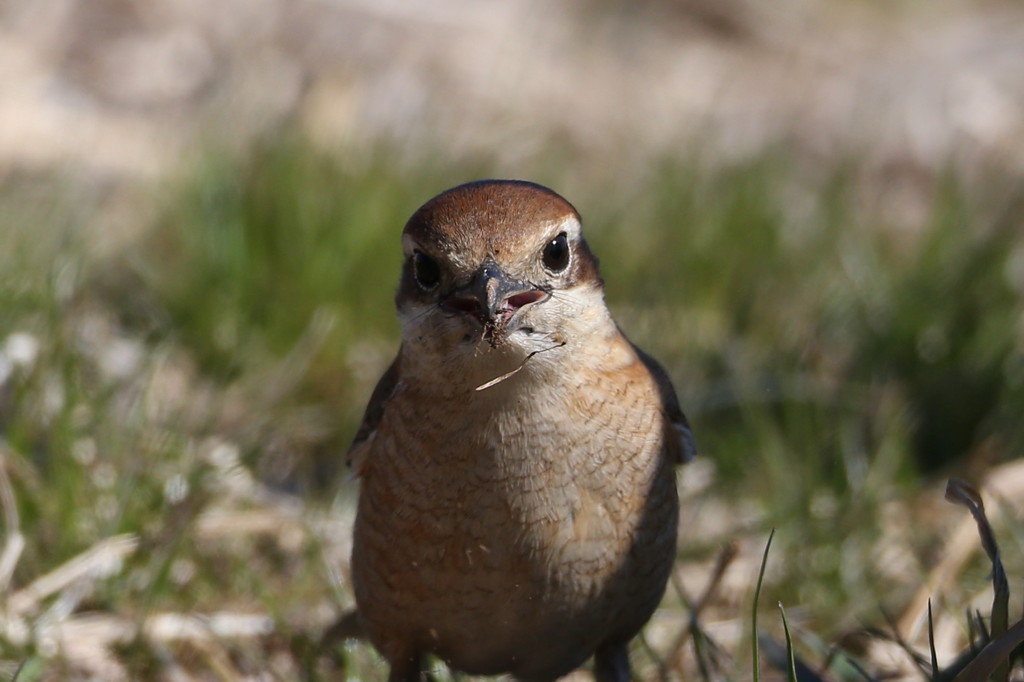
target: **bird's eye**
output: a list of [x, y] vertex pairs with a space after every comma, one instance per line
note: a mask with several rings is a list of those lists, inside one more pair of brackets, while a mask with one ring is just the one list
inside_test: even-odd
[[440, 279], [440, 269], [436, 261], [419, 251], [415, 251], [412, 257], [413, 275], [418, 286], [424, 291], [428, 291], [432, 290], [438, 286]]
[[542, 257], [544, 266], [549, 270], [553, 272], [561, 272], [568, 266], [570, 254], [566, 233], [563, 232], [558, 235], [545, 246]]

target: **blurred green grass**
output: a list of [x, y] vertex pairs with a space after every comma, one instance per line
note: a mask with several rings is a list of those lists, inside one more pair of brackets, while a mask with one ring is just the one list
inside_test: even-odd
[[[460, 181], [510, 173], [486, 160], [446, 162], [442, 153], [410, 159], [385, 145], [357, 153], [327, 152], [288, 135], [233, 156], [213, 153], [167, 186], [154, 222], [132, 246], [98, 260], [78, 241], [92, 215], [73, 192], [49, 183], [0, 187], [0, 349], [18, 332], [37, 341], [38, 355], [0, 380], [0, 409], [5, 465], [29, 540], [12, 582], [23, 585], [112, 533], [137, 533], [145, 546], [122, 577], [103, 582], [85, 601], [94, 610], [128, 613], [259, 603], [287, 634], [297, 610], [331, 588], [322, 546], [309, 539], [296, 559], [270, 542], [243, 542], [231, 551], [207, 551], [196, 539], [196, 519], [224, 497], [203, 442], [217, 436], [239, 444], [243, 464], [274, 488], [302, 492], [313, 505], [338, 489], [344, 451], [370, 390], [399, 344], [392, 301], [400, 264], [399, 232], [409, 214], [427, 198]], [[968, 184], [951, 174], [934, 179], [924, 193], [925, 219], [911, 231], [892, 225], [865, 198], [860, 166], [813, 170], [782, 152], [740, 164], [712, 167], [683, 156], [657, 160], [630, 182], [575, 175], [566, 159], [513, 173], [562, 189], [582, 213], [588, 236], [602, 263], [611, 308], [628, 334], [667, 365], [716, 477], [710, 494], [759, 511], [752, 532], [779, 527], [774, 553], [787, 558], [775, 591], [829, 633], [888, 604], [902, 604], [911, 575], [894, 582], [892, 568], [872, 558], [892, 529], [888, 502], [906, 496], [938, 472], [975, 471], [1016, 456], [1024, 439], [1024, 356], [1021, 351], [1024, 238], [1017, 219], [1022, 193], [1009, 182]], [[203, 413], [197, 420], [155, 409], [153, 393], [182, 383], [183, 403]], [[141, 356], [127, 374], [105, 370], [106, 353], [122, 342]], [[694, 535], [682, 550], [693, 561], [708, 555], [723, 538]], [[926, 552], [933, 533], [903, 535], [912, 554]], [[31, 657], [33, 646], [10, 644], [8, 651]], [[137, 651], [139, 676], [155, 663]]]

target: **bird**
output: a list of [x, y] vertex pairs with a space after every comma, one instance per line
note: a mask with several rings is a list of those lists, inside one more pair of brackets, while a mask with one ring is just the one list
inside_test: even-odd
[[628, 644], [649, 620], [662, 598], [676, 555], [678, 520], [677, 467], [696, 455], [696, 442], [668, 375], [659, 363], [628, 340], [608, 311], [597, 259], [583, 237], [578, 210], [555, 191], [524, 180], [478, 180], [444, 191], [415, 211], [402, 230], [403, 266], [395, 300], [402, 336], [397, 355], [374, 389], [347, 457], [360, 484], [350, 562], [358, 625], [389, 665], [390, 682], [412, 682], [428, 676], [430, 660], [439, 659], [454, 670], [473, 675], [509, 675], [520, 680], [555, 680], [592, 661], [597, 682], [622, 682], [631, 678]]

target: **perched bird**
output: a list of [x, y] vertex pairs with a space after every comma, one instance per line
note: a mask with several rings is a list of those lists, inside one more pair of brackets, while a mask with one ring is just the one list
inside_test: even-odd
[[425, 655], [436, 655], [457, 671], [486, 675], [509, 673], [523, 680], [553, 680], [583, 665], [593, 654], [596, 679], [605, 682], [629, 680], [628, 643], [648, 620], [661, 599], [675, 556], [678, 512], [675, 467], [695, 454], [694, 439], [666, 373], [623, 335], [606, 308], [597, 261], [582, 236], [580, 218], [573, 206], [553, 191], [526, 181], [485, 180], [455, 187], [430, 200], [410, 218], [403, 232], [404, 263], [396, 301], [402, 336], [401, 350], [373, 392], [349, 456], [361, 484], [351, 564], [360, 626], [390, 665], [390, 681], [421, 680]]

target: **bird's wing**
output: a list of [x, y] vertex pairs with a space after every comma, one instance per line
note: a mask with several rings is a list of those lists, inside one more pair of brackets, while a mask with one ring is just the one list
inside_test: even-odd
[[399, 373], [398, 369], [400, 352], [382, 376], [374, 389], [364, 412], [363, 418], [347, 454], [346, 461], [358, 476], [361, 472], [368, 447], [373, 438], [375, 430], [383, 418], [385, 408], [387, 403], [393, 394], [398, 382]]
[[682, 410], [670, 378], [659, 362], [633, 344], [635, 351], [655, 381], [661, 398], [662, 409], [667, 421], [666, 451], [671, 461], [680, 464], [691, 461], [696, 455], [697, 451], [696, 441], [687, 419]]

